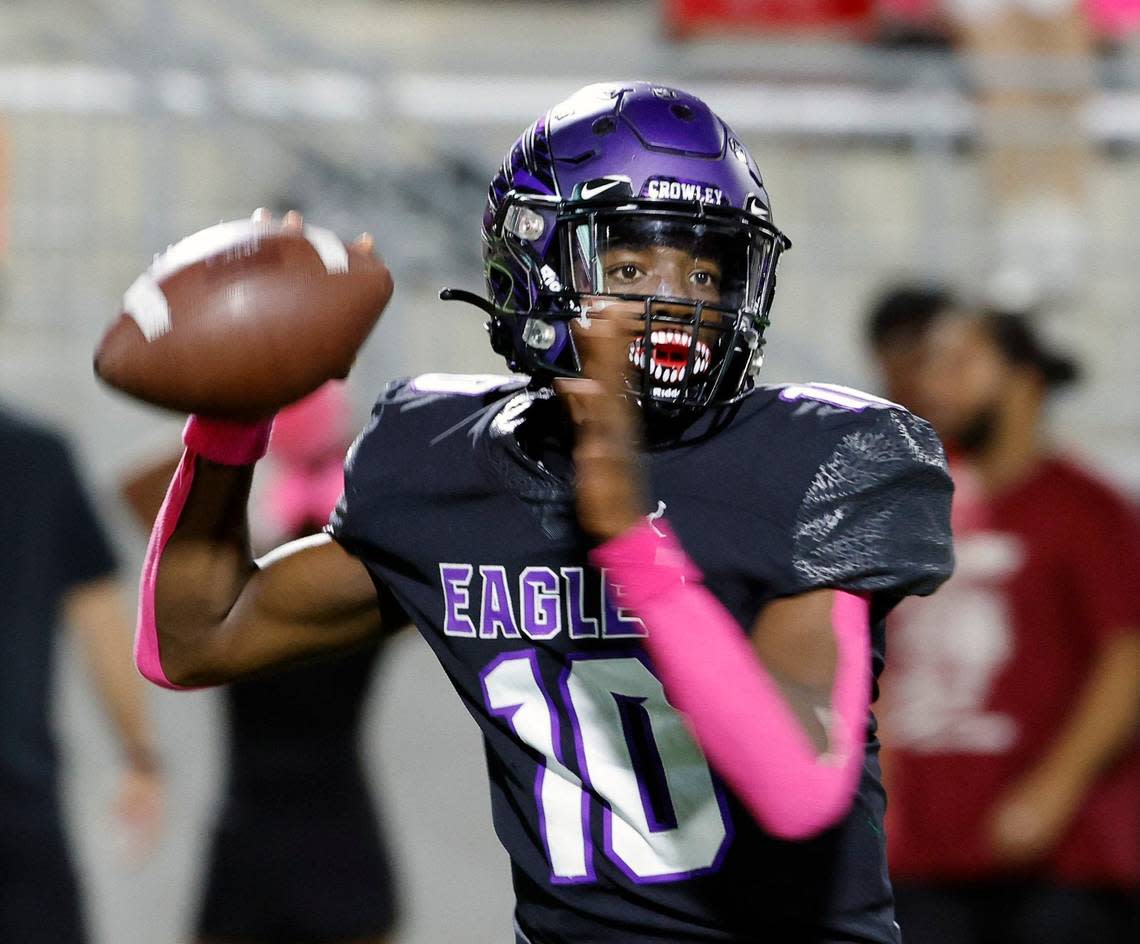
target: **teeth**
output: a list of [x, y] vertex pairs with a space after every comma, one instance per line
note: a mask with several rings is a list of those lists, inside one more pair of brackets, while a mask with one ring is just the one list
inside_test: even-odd
[[[694, 373], [699, 375], [708, 370], [711, 363], [711, 350], [704, 341], [696, 338], [696, 351], [692, 351], [694, 339], [687, 331], [668, 329], [657, 329], [650, 333], [650, 342], [653, 346], [665, 344], [681, 346], [689, 350]], [[665, 383], [676, 384], [688, 375], [688, 362], [677, 369], [657, 363], [656, 357], [647, 357], [644, 337], [637, 337], [630, 343], [627, 354], [629, 363], [644, 370], [648, 360], [652, 378]], [[664, 392], [669, 388], [653, 388]], [[664, 394], [670, 396], [676, 394]]]
[[[653, 344], [659, 344], [666, 343], [679, 344], [687, 347], [691, 346], [692, 339], [688, 333], [682, 331], [666, 330], [659, 329], [651, 332], [650, 339]], [[698, 340], [698, 346], [703, 345]]]

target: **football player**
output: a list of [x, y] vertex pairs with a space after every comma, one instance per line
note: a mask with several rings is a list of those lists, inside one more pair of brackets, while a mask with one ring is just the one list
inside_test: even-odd
[[884, 804], [870, 704], [883, 659], [883, 617], [903, 595], [931, 592], [950, 572], [949, 485], [939, 441], [925, 423], [894, 405], [840, 386], [756, 384], [779, 256], [790, 244], [775, 225], [761, 174], [739, 137], [700, 100], [682, 91], [636, 82], [589, 86], [542, 116], [516, 142], [491, 184], [482, 230], [488, 297], [446, 291], [485, 309], [492, 343], [516, 379], [431, 374], [390, 384], [347, 458], [345, 492], [326, 532], [252, 561], [246, 536], [245, 499], [269, 427], [190, 417], [184, 436], [187, 449], [153, 534], [143, 577], [137, 659], [147, 677], [173, 687], [214, 684], [386, 633], [411, 620], [424, 634], [486, 740], [495, 827], [512, 860], [518, 942], [897, 942], [881, 827]]

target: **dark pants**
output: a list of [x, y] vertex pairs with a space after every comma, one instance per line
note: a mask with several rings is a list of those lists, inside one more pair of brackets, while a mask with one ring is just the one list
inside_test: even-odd
[[77, 883], [58, 811], [53, 808], [30, 810], [8, 807], [0, 819], [0, 942], [24, 944], [82, 944], [86, 939], [81, 918]]
[[895, 883], [896, 913], [905, 944], [1135, 944], [1140, 938], [1138, 898], [1123, 891], [1049, 885], [1035, 882], [994, 882], [988, 883], [947, 883], [927, 884]]

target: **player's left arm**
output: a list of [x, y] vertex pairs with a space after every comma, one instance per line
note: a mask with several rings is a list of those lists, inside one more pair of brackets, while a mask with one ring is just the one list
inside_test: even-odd
[[[857, 622], [853, 634], [870, 639], [863, 600], [847, 601], [842, 591], [826, 588], [774, 600], [764, 607], [752, 623], [750, 639], [763, 667], [780, 689], [780, 693], [818, 757], [831, 749], [833, 704], [840, 650], [839, 634], [844, 615], [843, 607], [850, 606]], [[869, 682], [850, 708], [864, 719], [869, 705], [870, 687]], [[854, 643], [856, 657], [865, 655], [868, 667], [871, 653], [858, 639], [845, 641]]]
[[645, 643], [671, 703], [684, 714], [695, 737], [711, 764], [762, 826], [773, 835], [792, 840], [809, 838], [843, 819], [853, 801], [862, 767], [871, 688], [869, 605], [867, 597], [825, 587], [773, 601], [760, 612], [747, 635], [730, 612], [700, 582], [700, 575], [666, 524], [659, 519], [652, 526], [643, 521], [610, 538], [591, 555], [622, 588], [624, 600], [648, 628]]
[[586, 378], [557, 383], [576, 426], [575, 467], [579, 519], [585, 528], [604, 542], [593, 556], [621, 584], [625, 600], [649, 629], [646, 643], [672, 703], [683, 712], [708, 759], [758, 820], [770, 833], [789, 839], [804, 839], [838, 822], [851, 806], [862, 766], [871, 684], [869, 596], [820, 585], [769, 603], [756, 618], [749, 634], [700, 582], [700, 575], [666, 525], [649, 526], [642, 517], [645, 507], [638, 464], [637, 417], [624, 396], [625, 326], [595, 317], [588, 328], [576, 327]]

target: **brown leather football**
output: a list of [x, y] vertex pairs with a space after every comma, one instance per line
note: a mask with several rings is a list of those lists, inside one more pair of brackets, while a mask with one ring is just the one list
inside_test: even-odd
[[201, 231], [166, 249], [125, 293], [122, 314], [108, 327], [95, 353], [95, 372], [104, 382], [142, 401], [184, 412], [242, 420], [267, 415], [309, 393], [329, 379], [346, 376], [357, 353], [391, 296], [394, 287], [388, 268], [365, 248], [347, 246], [331, 232], [309, 225], [288, 230], [278, 222], [263, 219], [226, 222]]

